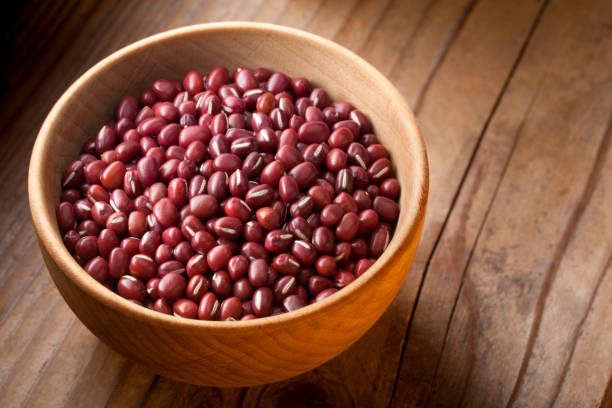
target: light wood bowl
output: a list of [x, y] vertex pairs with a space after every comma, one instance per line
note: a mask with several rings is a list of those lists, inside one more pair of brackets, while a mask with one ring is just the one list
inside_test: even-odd
[[[422, 230], [428, 192], [428, 166], [425, 148], [413, 115], [400, 95], [386, 78], [362, 59], [339, 45], [306, 32], [273, 25], [249, 23], [217, 23], [186, 27], [146, 38], [114, 53], [97, 64], [78, 79], [56, 103], [40, 130], [32, 153], [29, 172], [29, 197], [32, 216], [44, 260], [59, 291], [79, 319], [98, 337], [120, 353], [167, 377], [195, 384], [230, 387], [258, 385], [286, 379], [317, 367], [345, 350], [365, 333], [380, 317], [400, 289], [413, 260]], [[377, 136], [389, 149], [401, 187], [400, 218], [394, 235], [386, 251], [365, 274], [330, 298], [290, 313], [249, 321], [227, 322], [189, 320], [161, 314], [133, 304], [99, 284], [84, 271], [65, 248], [56, 222], [55, 211], [60, 196], [60, 177], [66, 166], [77, 157], [83, 142], [90, 137], [113, 115], [116, 104], [124, 94], [138, 95], [158, 78], [181, 79], [188, 70], [208, 71], [216, 65], [257, 67], [262, 66], [282, 71], [292, 77], [303, 76], [326, 89], [334, 100], [348, 100], [370, 118]]]

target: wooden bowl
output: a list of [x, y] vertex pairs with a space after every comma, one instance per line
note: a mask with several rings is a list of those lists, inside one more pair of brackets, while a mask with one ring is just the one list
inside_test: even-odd
[[[428, 192], [428, 168], [425, 148], [413, 115], [399, 94], [384, 76], [355, 54], [332, 42], [298, 30], [267, 24], [243, 23], [216, 23], [186, 27], [146, 38], [116, 52], [98, 63], [78, 79], [56, 103], [40, 130], [32, 153], [29, 172], [29, 198], [33, 221], [45, 262], [58, 289], [75, 314], [95, 335], [120, 353], [167, 377], [195, 384], [230, 387], [258, 385], [283, 380], [319, 366], [348, 348], [376, 322], [396, 295], [410, 267], [421, 235]], [[394, 235], [385, 252], [363, 276], [331, 297], [293, 312], [251, 321], [224, 322], [192, 320], [161, 314], [133, 304], [99, 284], [82, 269], [65, 247], [56, 222], [55, 211], [60, 196], [60, 177], [67, 165], [76, 158], [84, 141], [92, 136], [114, 113], [114, 108], [123, 94], [138, 95], [158, 78], [180, 79], [190, 70], [208, 71], [216, 65], [266, 67], [281, 71], [293, 77], [308, 77], [314, 85], [324, 87], [334, 100], [347, 100], [368, 115], [378, 137], [389, 149], [401, 187], [400, 218]]]

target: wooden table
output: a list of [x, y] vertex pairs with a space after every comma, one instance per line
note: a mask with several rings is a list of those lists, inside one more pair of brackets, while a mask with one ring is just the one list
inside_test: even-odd
[[[13, 46], [3, 70], [0, 156], [0, 406], [221, 406], [260, 407], [279, 406], [293, 397], [297, 406], [335, 407], [358, 406], [548, 406], [573, 407], [612, 406], [612, 129], [612, 3], [608, 1], [539, 0], [285, 1], [78, 1], [33, 3], [3, 16], [10, 22], [2, 42]], [[29, 217], [26, 182], [29, 155], [37, 131], [53, 103], [74, 79], [104, 56], [142, 37], [184, 25], [221, 20], [256, 20], [297, 27], [331, 39], [361, 55], [391, 79], [416, 113], [430, 154], [431, 191], [424, 235], [415, 261], [402, 290], [380, 321], [353, 347], [321, 368], [283, 383], [247, 389], [202, 388], [164, 379], [130, 362], [102, 344], [74, 316], [62, 300], [44, 268]]]

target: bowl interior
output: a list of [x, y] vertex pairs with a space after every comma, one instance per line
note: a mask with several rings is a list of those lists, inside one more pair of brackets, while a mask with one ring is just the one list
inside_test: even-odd
[[[99, 285], [83, 272], [64, 247], [55, 219], [55, 207], [59, 201], [61, 175], [66, 166], [76, 158], [84, 141], [95, 135], [101, 126], [114, 116], [115, 106], [122, 96], [129, 94], [138, 97], [141, 91], [150, 87], [153, 81], [160, 78], [181, 79], [187, 71], [195, 69], [205, 72], [218, 65], [224, 65], [231, 69], [242, 66], [252, 68], [263, 67], [284, 72], [292, 77], [306, 76], [314, 86], [325, 87], [332, 100], [347, 100], [367, 115], [378, 138], [390, 151], [401, 187], [400, 218], [393, 238], [384, 254], [367, 273], [350, 286], [356, 288], [374, 276], [376, 272], [401, 246], [406, 239], [415, 239], [417, 219], [422, 218], [427, 194], [427, 161], [424, 147], [412, 114], [397, 91], [381, 74], [360, 58], [334, 43], [300, 31], [266, 24], [220, 23], [188, 27], [151, 37], [118, 51], [96, 65], [74, 83], [55, 106], [41, 130], [33, 153], [30, 176], [30, 195], [33, 217], [39, 236], [43, 230], [52, 232], [41, 239], [49, 252], [64, 268], [67, 275], [85, 289], [106, 300], [113, 297], [118, 306], [141, 318], [152, 317], [176, 324], [225, 324], [221, 322], [188, 321], [158, 314], [125, 301]], [[264, 319], [279, 321], [297, 313], [304, 314], [307, 310]], [[323, 307], [326, 302], [343, 295], [344, 290], [320, 304], [303, 308]], [[230, 324], [261, 324], [261, 318], [259, 323], [235, 322]]]

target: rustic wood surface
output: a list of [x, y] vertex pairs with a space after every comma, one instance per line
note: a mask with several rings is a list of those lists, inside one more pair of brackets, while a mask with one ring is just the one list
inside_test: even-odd
[[[612, 57], [612, 3], [607, 0], [459, 0], [369, 1], [365, 0], [287, 1], [74, 1], [32, 3], [6, 14], [2, 41], [10, 58], [2, 65], [0, 137], [0, 406], [177, 406], [267, 407], [272, 406], [495, 406], [612, 407]], [[376, 325], [351, 348], [321, 368], [285, 382], [247, 389], [200, 388], [159, 377], [105, 347], [76, 319], [61, 298], [44, 267], [31, 224], [27, 202], [27, 163], [35, 136], [50, 107], [72, 81], [101, 58], [142, 37], [184, 25], [223, 20], [247, 20], [271, 22], [307, 30], [333, 40], [365, 57], [395, 84], [417, 115], [429, 152], [431, 181], [428, 212], [423, 237], [413, 267], [398, 297]]]

